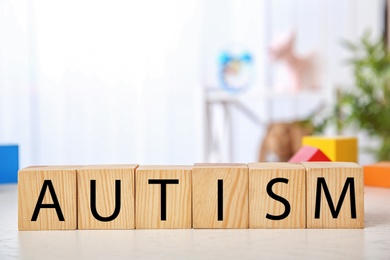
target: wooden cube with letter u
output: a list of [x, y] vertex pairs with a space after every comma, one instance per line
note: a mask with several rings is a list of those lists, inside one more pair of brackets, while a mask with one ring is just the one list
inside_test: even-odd
[[195, 164], [192, 174], [193, 213], [193, 228], [248, 228], [248, 166], [245, 164]]
[[191, 228], [192, 224], [191, 217], [191, 175], [192, 167], [188, 166], [141, 166], [137, 169], [136, 176], [136, 229], [153, 229], [184, 228]]
[[307, 175], [307, 228], [364, 228], [364, 196], [363, 171], [362, 167], [355, 163], [347, 162], [304, 162], [303, 164], [306, 169]]
[[73, 230], [77, 229], [77, 183], [76, 179], [77, 169], [81, 166], [33, 166], [20, 170], [18, 174], [18, 224], [19, 230]]
[[78, 192], [78, 229], [135, 229], [134, 206], [134, 179], [135, 169], [139, 166], [134, 164], [127, 165], [99, 165], [85, 166], [77, 170]]
[[249, 228], [306, 228], [306, 174], [305, 169], [301, 163], [253, 163], [249, 165]]

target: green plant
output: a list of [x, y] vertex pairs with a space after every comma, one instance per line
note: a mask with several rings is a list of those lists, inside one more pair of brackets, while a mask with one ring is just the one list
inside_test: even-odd
[[326, 118], [321, 124], [317, 126], [317, 130], [321, 130], [327, 125], [331, 124], [336, 125], [337, 130], [340, 132], [348, 126], [354, 127], [358, 130], [363, 131], [372, 137], [377, 137], [380, 141], [380, 147], [371, 150], [375, 153], [377, 161], [390, 160], [390, 53], [383, 40], [371, 40], [369, 33], [366, 33], [357, 44], [346, 41], [343, 42], [345, 47], [353, 53], [353, 57], [347, 61], [352, 68], [354, 79], [354, 83], [353, 87], [347, 90], [338, 90], [337, 95], [337, 101], [332, 111], [332, 115]]

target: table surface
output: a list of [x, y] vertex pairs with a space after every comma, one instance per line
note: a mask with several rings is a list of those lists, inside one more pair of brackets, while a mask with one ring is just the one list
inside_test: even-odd
[[338, 229], [329, 229], [317, 230], [311, 229], [289, 230], [265, 229], [220, 230], [212, 229], [196, 230], [192, 229], [184, 230], [115, 230], [39, 231], [17, 231], [17, 185], [0, 185], [0, 259], [111, 259], [115, 258], [156, 259], [166, 258], [171, 259], [246, 259], [273, 258], [342, 259], [390, 259], [390, 189], [371, 188], [365, 187], [365, 229], [356, 230]]

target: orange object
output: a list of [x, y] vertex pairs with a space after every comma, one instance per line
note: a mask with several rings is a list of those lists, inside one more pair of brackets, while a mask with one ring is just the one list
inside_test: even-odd
[[390, 188], [390, 162], [381, 162], [371, 165], [363, 166], [364, 170], [364, 185], [371, 186], [387, 187]]

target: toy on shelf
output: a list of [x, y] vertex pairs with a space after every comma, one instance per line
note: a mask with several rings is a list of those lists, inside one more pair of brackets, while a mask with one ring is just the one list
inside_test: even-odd
[[296, 32], [292, 32], [281, 36], [269, 45], [269, 57], [275, 62], [282, 62], [285, 66], [286, 76], [277, 78], [286, 79], [286, 82], [275, 82], [278, 88], [287, 88], [288, 90], [297, 91], [305, 89], [318, 89], [318, 80], [317, 58], [314, 52], [304, 56], [300, 56], [294, 52]]
[[317, 136], [304, 136], [302, 139], [302, 146], [310, 146], [315, 147], [321, 150], [331, 161], [338, 162], [358, 162], [358, 142], [356, 137], [347, 137], [339, 136], [335, 137]]
[[17, 175], [19, 168], [19, 152], [18, 145], [0, 145], [0, 184], [3, 183], [17, 183]]
[[248, 87], [252, 79], [252, 75], [253, 71], [252, 68], [253, 64], [253, 60], [252, 55], [248, 52], [245, 51], [241, 52], [225, 51], [221, 53], [219, 60], [220, 70], [220, 77], [221, 85], [225, 90], [233, 92], [242, 91]]
[[331, 161], [321, 150], [315, 147], [308, 146], [304, 146], [288, 161], [291, 162], [301, 162], [320, 161]]
[[302, 121], [294, 121], [292, 122], [276, 122], [272, 123], [268, 126], [267, 131], [260, 146], [259, 159], [260, 162], [278, 162], [285, 162], [289, 160], [301, 147], [302, 137], [308, 135], [312, 133], [313, 129], [312, 125], [306, 124]]
[[380, 162], [375, 164], [363, 166], [364, 172], [364, 184], [368, 186], [372, 186], [385, 187], [390, 188], [390, 162]]

